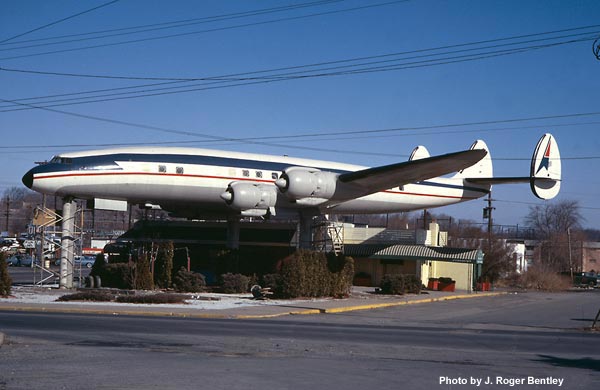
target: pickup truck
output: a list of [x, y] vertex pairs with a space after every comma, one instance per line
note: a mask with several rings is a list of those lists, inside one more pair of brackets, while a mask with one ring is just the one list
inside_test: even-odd
[[579, 272], [574, 275], [573, 282], [575, 286], [582, 287], [600, 287], [600, 277], [597, 273], [591, 272]]

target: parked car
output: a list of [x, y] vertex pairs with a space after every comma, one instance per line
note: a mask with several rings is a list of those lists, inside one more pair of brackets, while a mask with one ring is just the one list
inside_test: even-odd
[[574, 285], [582, 287], [600, 287], [600, 279], [599, 275], [593, 272], [579, 272], [574, 275]]
[[39, 260], [29, 255], [15, 255], [6, 259], [7, 264], [10, 266], [24, 266], [31, 267], [33, 263], [38, 264], [39, 264]]
[[76, 258], [75, 261], [75, 266], [79, 265], [83, 267], [90, 268], [92, 267], [95, 261], [95, 257], [93, 256], [81, 256], [83, 257]]
[[[93, 265], [95, 261], [95, 257], [93, 256], [75, 256], [74, 261], [74, 266], [77, 267], [82, 267], [91, 268]], [[55, 262], [56, 265], [60, 265], [61, 261], [61, 259], [57, 259]]]
[[9, 266], [18, 266], [19, 264], [19, 260], [17, 256], [10, 256], [5, 259], [6, 264]]

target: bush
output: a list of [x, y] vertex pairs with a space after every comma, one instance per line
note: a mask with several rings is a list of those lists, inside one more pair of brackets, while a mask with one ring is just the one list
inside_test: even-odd
[[276, 294], [280, 291], [282, 280], [282, 278], [280, 274], [266, 274], [262, 276], [260, 285], [265, 288], [270, 288], [273, 293]]
[[126, 263], [108, 263], [110, 264], [105, 264], [98, 276], [100, 276], [102, 283], [103, 287], [110, 287], [124, 289], [129, 289], [132, 287], [130, 269], [129, 265]]
[[144, 253], [136, 258], [134, 268], [131, 273], [132, 275], [131, 285], [133, 289], [148, 290], [154, 290], [154, 283], [150, 269], [150, 263], [147, 255], [148, 254]]
[[97, 254], [95, 258], [94, 265], [93, 263], [90, 275], [92, 276], [97, 275], [101, 275], [102, 271], [103, 272], [104, 268], [107, 263], [106, 262], [103, 254]]
[[9, 275], [8, 268], [6, 262], [6, 253], [0, 253], [0, 296], [7, 296], [11, 294], [12, 280]]
[[241, 274], [237, 274], [228, 273], [221, 275], [222, 281], [221, 287], [223, 292], [229, 294], [240, 293], [244, 293], [249, 291], [251, 278]]
[[382, 279], [380, 285], [382, 294], [386, 294], [401, 295], [405, 293], [404, 282], [404, 276], [400, 274], [386, 274]]
[[300, 250], [285, 258], [280, 264], [280, 270], [276, 288], [274, 292], [276, 296], [285, 298], [308, 297], [321, 297], [325, 296], [340, 297], [346, 296], [350, 293], [354, 272], [354, 263], [352, 258], [342, 256], [326, 255], [324, 253]]
[[421, 280], [415, 275], [410, 274], [408, 275], [404, 275], [404, 284], [405, 292], [411, 294], [420, 294], [423, 286]]
[[169, 242], [159, 244], [157, 254], [155, 261], [154, 276], [154, 282], [157, 287], [162, 288], [171, 288], [173, 267], [174, 249], [173, 242], [169, 241]]
[[114, 295], [107, 292], [91, 291], [83, 291], [85, 292], [80, 292], [72, 294], [64, 295], [58, 298], [57, 301], [65, 302], [70, 301], [92, 301], [105, 302], [112, 301], [116, 298]]
[[116, 298], [116, 302], [123, 303], [153, 304], [180, 304], [185, 303], [185, 299], [189, 299], [189, 296], [184, 294], [178, 294], [159, 293], [155, 294], [127, 295], [121, 295]]
[[205, 290], [206, 284], [204, 276], [201, 274], [190, 271], [183, 267], [181, 267], [175, 276], [173, 282], [174, 287], [176, 291], [181, 292], [201, 292]]
[[571, 286], [571, 281], [569, 277], [558, 274], [550, 270], [542, 269], [538, 267], [530, 268], [528, 271], [521, 275], [517, 282], [519, 287], [526, 289], [540, 290], [554, 292], [568, 290]]
[[382, 279], [380, 286], [383, 294], [403, 295], [407, 293], [418, 294], [420, 293], [422, 284], [419, 278], [415, 275], [393, 274], [386, 274]]

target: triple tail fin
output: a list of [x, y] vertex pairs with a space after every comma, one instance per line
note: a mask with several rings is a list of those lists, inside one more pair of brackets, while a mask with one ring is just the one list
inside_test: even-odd
[[493, 178], [493, 167], [491, 155], [488, 147], [486, 143], [481, 140], [477, 140], [471, 145], [470, 150], [481, 149], [485, 150], [487, 152], [485, 156], [480, 161], [473, 165], [458, 172], [453, 178], [459, 178], [465, 179], [471, 181], [471, 179], [480, 178]]
[[539, 199], [552, 199], [559, 193], [561, 184], [561, 161], [560, 154], [556, 140], [551, 134], [546, 133], [539, 141], [534, 152], [531, 163], [530, 178], [530, 185], [533, 192]]
[[532, 191], [538, 198], [546, 200], [554, 198], [559, 193], [561, 184], [561, 163], [560, 154], [556, 140], [551, 134], [546, 133], [540, 139], [534, 151], [531, 162], [530, 177], [510, 177], [494, 178], [491, 174], [491, 157], [489, 162], [490, 170], [490, 176], [481, 175], [479, 171], [469, 171], [474, 167], [482, 163], [481, 162], [459, 173], [467, 181], [476, 184], [483, 184], [488, 185], [514, 183], [529, 183]]

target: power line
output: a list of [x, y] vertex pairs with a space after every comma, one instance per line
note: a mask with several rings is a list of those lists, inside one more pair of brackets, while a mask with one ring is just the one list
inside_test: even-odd
[[[222, 140], [190, 140], [150, 142], [141, 142], [90, 144], [20, 145], [0, 146], [0, 150], [33, 149], [79, 148], [102, 147], [115, 147], [134, 146], [157, 145], [168, 145], [210, 144], [211, 148], [216, 143], [227, 145], [235, 144], [242, 144], [247, 141], [256, 140], [284, 139], [288, 137], [295, 137], [294, 142], [334, 141], [345, 140], [367, 139], [432, 135], [444, 135], [464, 133], [479, 133], [503, 131], [510, 131], [530, 129], [539, 129], [540, 125], [526, 126], [483, 129], [439, 131], [422, 131], [409, 133], [377, 135], [345, 136], [331, 136], [322, 137], [321, 134], [311, 134], [286, 136], [282, 135], [242, 138], [238, 137], [228, 139], [227, 144]], [[576, 123], [563, 123], [543, 124], [544, 127], [549, 128], [583, 126], [595, 124], [600, 124], [600, 122], [578, 122]], [[561, 156], [561, 160], [583, 160], [600, 159], [600, 156], [585, 156], [573, 157]], [[523, 158], [501, 157], [494, 156], [493, 160], [520, 161], [529, 161], [531, 157]], [[402, 156], [404, 155], [379, 153], [380, 156]]]
[[[433, 57], [449, 54], [459, 53], [518, 44], [523, 42], [501, 44], [480, 48], [463, 49], [444, 53], [435, 53], [391, 60], [369, 62], [324, 68], [284, 73], [277, 73], [265, 76], [239, 78], [234, 76], [252, 75], [271, 72], [267, 70], [241, 73], [230, 75], [203, 78], [206, 80], [215, 80], [207, 83], [179, 86], [155, 88], [146, 90], [112, 93], [68, 99], [59, 99], [35, 103], [47, 107], [55, 107], [68, 105], [93, 103], [154, 96], [158, 96], [199, 91], [269, 83], [280, 81], [321, 77], [328, 77], [400, 70], [458, 63], [515, 54], [583, 41], [589, 39], [589, 33], [583, 33], [584, 37], [565, 41], [492, 51], [399, 63], [413, 58]], [[24, 106], [10, 109], [13, 105], [5, 105], [0, 108], [10, 108], [0, 112], [18, 111], [32, 109]], [[315, 64], [310, 64], [283, 68], [279, 69], [295, 69], [319, 66]], [[70, 96], [94, 93], [92, 92], [79, 92], [74, 94], [52, 95], [55, 96]], [[100, 90], [110, 92], [116, 90], [130, 89], [139, 87], [124, 87], [120, 88]], [[19, 99], [15, 101], [37, 100], [45, 97]], [[558, 39], [554, 37], [535, 40], [526, 42], [536, 42], [551, 39]], [[581, 33], [557, 38], [566, 38], [583, 35]], [[347, 62], [356, 61], [356, 59], [347, 59], [334, 62]], [[11, 71], [18, 71], [12, 69], [0, 68], [0, 70]], [[378, 66], [370, 66], [390, 62], [394, 63]], [[370, 58], [390, 56], [389, 55], [373, 56]], [[200, 88], [190, 88], [197, 86]], [[157, 85], [165, 85], [161, 83]]]
[[54, 42], [38, 45], [24, 46], [6, 49], [9, 50], [20, 49], [74, 42], [118, 36], [134, 34], [146, 32], [174, 28], [184, 27], [193, 25], [239, 18], [292, 10], [297, 9], [341, 2], [347, 0], [321, 0], [305, 3], [293, 4], [277, 7], [268, 8], [225, 14], [167, 22], [156, 23], [152, 24], [121, 28], [90, 32], [34, 39], [4, 44], [0, 44], [0, 46], [9, 45], [13, 45], [32, 42], [48, 41], [49, 40], [101, 34], [119, 31], [136, 30], [140, 30], [96, 37], [91, 37], [77, 40], [58, 42]]
[[[468, 46], [472, 46], [533, 37], [583, 30], [600, 27], [600, 25], [591, 25], [559, 30], [492, 39], [472, 42], [462, 43], [430, 48], [359, 57], [323, 62], [256, 71], [240, 73], [222, 76], [183, 77], [154, 77], [105, 75], [57, 72], [6, 68], [0, 67], [2, 71], [58, 76], [88, 78], [117, 79], [129, 80], [182, 81], [219, 80], [235, 81], [244, 80], [240, 78], [234, 79], [230, 78], [235, 76], [305, 68], [376, 59], [411, 54], [449, 49]], [[528, 43], [540, 42], [554, 39], [567, 38], [585, 35], [587, 40], [589, 34], [596, 34], [600, 31], [593, 31], [582, 33], [559, 36], [535, 40], [516, 42], [500, 45], [489, 46], [443, 53], [439, 54], [446, 54], [459, 53], [465, 51], [479, 50]], [[420, 57], [410, 57], [409, 59]]]
[[[164, 39], [201, 34], [206, 33], [229, 30], [254, 26], [271, 24], [286, 21], [305, 19], [320, 16], [360, 10], [406, 2], [411, 0], [396, 0], [387, 2], [337, 10], [321, 12], [298, 16], [275, 19], [264, 21], [215, 28], [204, 30], [153, 37], [143, 38], [125, 41], [102, 44], [66, 49], [52, 51], [0, 58], [0, 60], [7, 60], [52, 54], [107, 47]], [[1, 49], [0, 51], [4, 51], [8, 49]], [[63, 43], [71, 43], [69, 42], [60, 42]], [[16, 47], [9, 50], [17, 49]]]
[[[299, 139], [308, 137], [317, 138], [328, 136], [344, 136], [360, 134], [369, 134], [399, 132], [433, 129], [488, 125], [493, 124], [522, 122], [529, 121], [590, 116], [600, 115], [600, 112], [578, 113], [520, 118], [507, 119], [473, 122], [458, 123], [437, 125], [410, 127], [403, 127], [383, 129], [374, 129], [350, 131], [343, 131], [310, 133], [290, 135], [280, 135], [276, 137], [235, 138], [210, 135], [210, 134], [187, 131], [172, 129], [101, 117], [42, 107], [38, 107], [28, 104], [14, 102], [20, 105], [25, 105], [47, 111], [80, 118], [125, 126], [133, 127], [173, 134], [205, 138], [215, 141], [238, 142], [260, 145], [316, 151], [320, 151], [382, 156], [383, 154], [379, 152], [345, 151], [285, 144], [268, 143], [263, 141], [275, 138], [280, 140]], [[0, 101], [13, 102], [9, 100], [0, 98]], [[598, 157], [590, 156], [585, 159], [595, 159]], [[584, 159], [582, 156], [576, 159]], [[399, 155], [391, 155], [390, 156], [396, 157]]]
[[5, 43], [14, 39], [51, 26], [90, 12], [107, 6], [115, 3], [120, 0], [113, 0], [106, 3], [78, 13], [47, 24], [25, 32], [11, 37], [7, 39], [0, 41], [0, 44]]
[[[507, 203], [520, 204], [538, 206], [545, 203], [541, 202], [537, 202], [539, 203], [522, 201], [508, 200], [494, 199], [495, 201]], [[600, 208], [592, 207], [578, 206], [579, 209], [592, 210], [600, 210]]]

